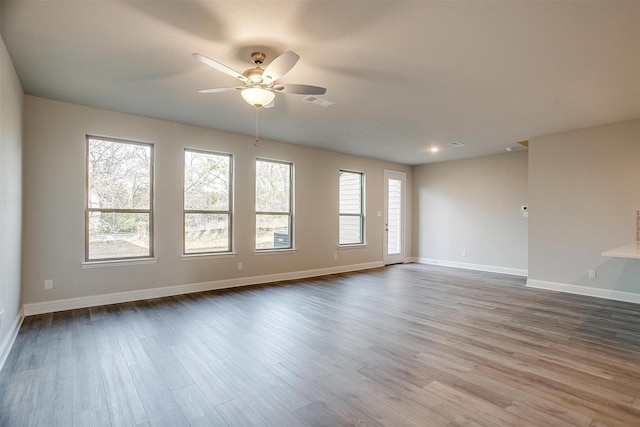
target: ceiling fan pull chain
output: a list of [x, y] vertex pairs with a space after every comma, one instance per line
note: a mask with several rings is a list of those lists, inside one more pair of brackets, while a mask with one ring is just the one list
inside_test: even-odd
[[255, 118], [255, 126], [256, 130], [255, 135], [255, 146], [258, 146], [259, 140], [258, 132], [259, 130], [259, 108], [256, 107], [255, 110], [256, 111]]

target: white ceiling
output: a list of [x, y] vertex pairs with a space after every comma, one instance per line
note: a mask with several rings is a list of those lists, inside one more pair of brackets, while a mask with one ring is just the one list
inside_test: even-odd
[[[249, 53], [259, 47], [268, 55], [266, 62], [289, 49], [301, 55], [299, 63], [279, 82], [311, 84], [328, 88], [325, 97], [337, 103], [328, 109], [303, 101], [301, 96], [279, 94], [275, 108], [260, 111], [260, 135], [266, 138], [410, 164], [418, 164], [505, 152], [505, 147], [536, 136], [640, 118], [640, 2], [572, 2], [282, 1], [140, 1], [132, 2], [96, 1], [1, 1], [1, 33], [27, 94], [246, 134], [248, 145], [253, 142], [255, 114], [236, 92], [202, 95], [195, 91], [205, 88], [236, 85], [236, 80], [195, 60], [190, 54], [200, 52], [241, 72], [251, 66]], [[450, 140], [468, 144], [465, 148], [448, 148]], [[440, 152], [430, 153], [430, 147], [440, 147]]]

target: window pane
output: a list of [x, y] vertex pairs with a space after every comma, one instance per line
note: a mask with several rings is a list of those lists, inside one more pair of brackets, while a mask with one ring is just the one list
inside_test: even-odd
[[256, 211], [261, 212], [290, 212], [290, 204], [291, 164], [257, 160], [256, 163]]
[[229, 251], [229, 214], [193, 214], [187, 213], [185, 216], [185, 253], [196, 253]]
[[387, 239], [388, 243], [387, 252], [389, 254], [401, 254], [401, 189], [402, 181], [395, 179], [388, 179], [388, 191], [387, 210], [388, 230]]
[[340, 200], [339, 213], [344, 214], [362, 214], [362, 187], [361, 182], [362, 174], [342, 171], [340, 173]]
[[363, 242], [362, 235], [362, 216], [340, 216], [339, 221], [339, 244], [358, 244]]
[[363, 174], [356, 172], [340, 171], [339, 184], [339, 244], [343, 245], [364, 243], [363, 228], [363, 224], [364, 218], [363, 213]]
[[138, 257], [151, 256], [150, 247], [150, 213], [123, 213], [89, 212], [89, 259], [95, 260], [100, 259]]
[[260, 214], [256, 216], [256, 249], [276, 249], [291, 248], [291, 236], [289, 226], [289, 215], [269, 215]]
[[230, 190], [231, 166], [230, 156], [189, 151], [185, 151], [185, 169], [184, 208], [188, 210], [198, 210], [229, 211], [230, 202], [229, 201]]
[[112, 209], [150, 209], [151, 205], [151, 146], [143, 144], [124, 143], [90, 138], [88, 142], [88, 204], [89, 208]]

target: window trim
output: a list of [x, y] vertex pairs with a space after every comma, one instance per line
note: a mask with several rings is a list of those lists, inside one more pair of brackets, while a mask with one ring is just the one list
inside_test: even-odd
[[[183, 153], [183, 162], [182, 203], [182, 257], [211, 256], [233, 254], [234, 248], [234, 220], [233, 216], [234, 200], [234, 188], [235, 172], [234, 155], [230, 153], [226, 153], [190, 148], [184, 148]], [[206, 210], [189, 210], [185, 208], [185, 191], [186, 155], [187, 151], [194, 153], [209, 155], [229, 157], [229, 192], [228, 196], [229, 202], [228, 207], [228, 211]], [[228, 215], [229, 221], [229, 227], [227, 249], [218, 251], [186, 252], [186, 214], [224, 214]]]
[[[256, 166], [258, 161], [280, 164], [289, 166], [289, 211], [258, 211], [256, 208], [254, 222], [254, 251], [257, 253], [295, 251], [294, 238], [294, 162], [257, 157], [254, 164]], [[275, 215], [288, 216], [289, 238], [289, 247], [257, 248], [257, 219], [258, 215]], [[257, 187], [256, 185], [255, 193], [254, 208], [257, 203]], [[257, 166], [255, 171], [254, 184], [257, 182]]]
[[[338, 248], [344, 248], [363, 247], [367, 244], [366, 240], [365, 213], [365, 172], [357, 171], [346, 169], [340, 169], [338, 179]], [[340, 175], [343, 173], [357, 174], [360, 175], [360, 214], [346, 213], [340, 213]], [[360, 231], [361, 239], [359, 242], [349, 243], [340, 243], [340, 217], [360, 217]]]
[[[155, 170], [155, 143], [138, 141], [121, 138], [107, 137], [95, 135], [85, 134], [85, 224], [85, 252], [83, 265], [115, 263], [120, 262], [147, 260], [154, 260], [155, 254], [154, 236]], [[90, 208], [89, 205], [90, 198], [89, 193], [89, 154], [90, 152], [89, 145], [91, 139], [131, 145], [145, 146], [150, 148], [149, 163], [150, 186], [149, 193], [149, 209], [110, 209]], [[121, 257], [105, 258], [90, 258], [89, 243], [89, 221], [91, 212], [120, 213], [148, 213], [149, 217], [149, 255]]]

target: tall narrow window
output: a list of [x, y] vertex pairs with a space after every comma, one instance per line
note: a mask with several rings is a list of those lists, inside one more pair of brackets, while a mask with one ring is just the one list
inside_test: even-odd
[[364, 177], [363, 173], [340, 170], [339, 187], [339, 245], [352, 245], [364, 243], [364, 200], [363, 195], [364, 181]]
[[153, 257], [153, 144], [133, 142], [87, 136], [87, 195], [85, 249], [85, 261], [91, 261]]
[[260, 250], [279, 249], [289, 249], [293, 247], [292, 230], [293, 204], [292, 199], [293, 177], [293, 167], [291, 163], [258, 159], [256, 163], [256, 249]]
[[232, 247], [232, 159], [230, 155], [191, 150], [185, 150], [184, 165], [184, 254], [198, 254], [222, 252], [230, 252]]

